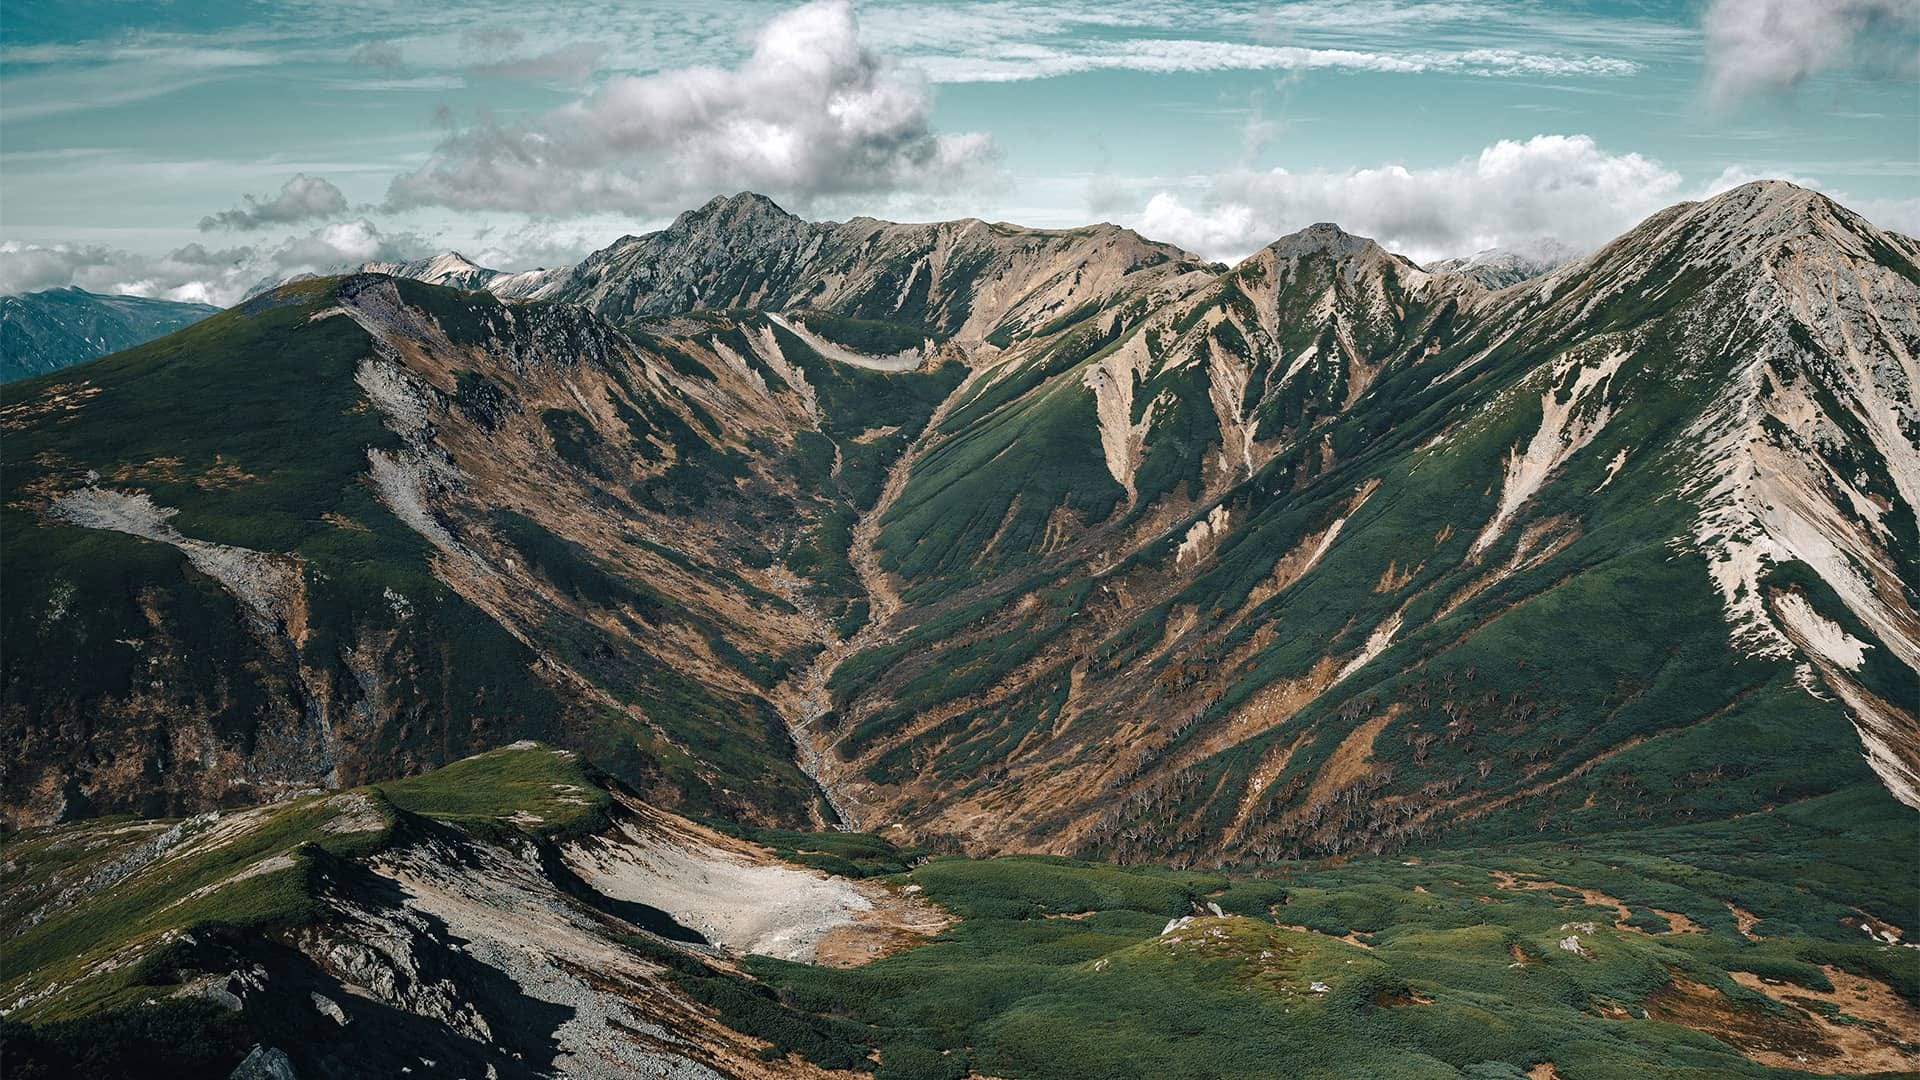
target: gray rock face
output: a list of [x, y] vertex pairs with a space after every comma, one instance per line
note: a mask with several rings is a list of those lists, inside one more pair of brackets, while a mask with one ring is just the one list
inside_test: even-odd
[[248, 1055], [230, 1075], [229, 1080], [297, 1080], [296, 1074], [286, 1053], [280, 1049], [256, 1045]]
[[623, 238], [585, 260], [540, 295], [584, 306], [615, 321], [701, 309], [824, 310], [846, 317], [914, 326], [938, 338], [984, 339], [996, 329], [1034, 328], [1085, 305], [1152, 293], [1201, 270], [1220, 270], [1192, 254], [1107, 223], [1069, 230], [1031, 229], [973, 219], [921, 224], [898, 224], [862, 217], [843, 222], [809, 222], [788, 213], [763, 196], [743, 192], [682, 214], [666, 230]]
[[317, 992], [312, 992], [310, 996], [316, 1010], [342, 1027], [346, 1026], [350, 1023], [350, 1019], [341, 1006], [330, 998]]

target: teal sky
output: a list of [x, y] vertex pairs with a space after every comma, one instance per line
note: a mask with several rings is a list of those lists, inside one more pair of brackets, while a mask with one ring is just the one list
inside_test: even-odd
[[1215, 257], [1232, 258], [1312, 221], [1332, 220], [1421, 259], [1551, 239], [1592, 247], [1657, 208], [1763, 175], [1817, 185], [1887, 227], [1920, 232], [1920, 5], [1908, 0], [1723, 0], [1671, 3], [1374, 0], [1240, 4], [939, 3], [550, 3], [168, 2], [6, 0], [0, 15], [0, 292], [64, 285], [229, 302], [264, 279], [452, 248], [504, 269], [564, 262], [721, 193], [759, 189], [809, 217], [988, 218], [1045, 226], [1113, 220]]

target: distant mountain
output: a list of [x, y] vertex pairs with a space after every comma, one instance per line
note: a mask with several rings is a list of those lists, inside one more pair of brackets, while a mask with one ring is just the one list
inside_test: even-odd
[[[411, 261], [373, 261], [339, 268], [339, 273], [364, 273], [379, 274], [469, 291], [485, 291], [501, 297], [533, 299], [549, 298], [574, 268], [567, 266], [511, 272], [480, 266], [456, 251], [450, 251]], [[269, 278], [257, 283], [247, 295], [248, 299], [268, 293], [281, 286], [296, 282], [316, 280], [327, 275], [305, 273], [286, 278]]]
[[543, 298], [572, 268], [566, 266], [520, 272], [507, 272], [479, 266], [457, 252], [450, 252], [406, 263], [370, 262], [359, 267], [357, 272], [386, 274], [459, 289], [485, 291], [501, 296], [525, 298]]
[[579, 263], [543, 296], [583, 306], [617, 322], [696, 309], [819, 310], [845, 318], [911, 327], [934, 338], [1003, 345], [1044, 330], [1046, 337], [1094, 309], [1131, 297], [1142, 303], [1170, 288], [1180, 292], [1224, 269], [1168, 244], [1148, 240], [1130, 230], [1107, 224], [1047, 231], [973, 219], [923, 224], [897, 224], [860, 216], [845, 222], [809, 222], [789, 213], [764, 196], [744, 192], [683, 213], [667, 229], [623, 238]]
[[1579, 250], [1551, 238], [1544, 239], [1510, 248], [1497, 247], [1483, 250], [1472, 255], [1440, 260], [1426, 264], [1426, 269], [1433, 272], [1451, 272], [1465, 274], [1490, 289], [1500, 289], [1541, 275], [1581, 256]]
[[53, 371], [140, 344], [217, 313], [218, 308], [208, 305], [120, 295], [95, 294], [73, 287], [0, 297], [0, 383]]

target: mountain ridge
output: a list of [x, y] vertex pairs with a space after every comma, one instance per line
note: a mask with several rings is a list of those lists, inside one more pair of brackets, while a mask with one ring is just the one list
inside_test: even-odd
[[[386, 358], [357, 377], [405, 449], [377, 451], [362, 482], [432, 550], [429, 573], [538, 653], [559, 679], [542, 692], [593, 701], [653, 662], [686, 669], [791, 730], [842, 813], [867, 822], [916, 806], [907, 828], [979, 851], [1051, 836], [1057, 850], [1106, 852], [1131, 812], [1208, 777], [1175, 846], [1226, 859], [1278, 800], [1291, 850], [1310, 851], [1336, 834], [1299, 805], [1323, 803], [1369, 755], [1344, 739], [1421, 726], [1412, 709], [1360, 709], [1405, 642], [1418, 671], [1447, 632], [1474, 640], [1528, 595], [1524, 586], [1585, 549], [1579, 508], [1552, 493], [1578, 475], [1591, 495], [1654, 482], [1659, 499], [1695, 505], [1713, 485], [1702, 478], [1672, 487], [1612, 434], [1626, 426], [1683, 447], [1693, 418], [1727, 407], [1642, 370], [1702, 348], [1728, 283], [1755, 264], [1716, 255], [1855, 236], [1839, 248], [1898, 302], [1907, 247], [1797, 188], [1761, 184], [1663, 212], [1595, 254], [1498, 291], [1460, 273], [1431, 272], [1326, 223], [1290, 234], [1224, 272], [1116, 228], [1010, 231], [983, 223], [807, 223], [756, 195], [713, 200], [657, 233], [620, 241], [540, 302], [382, 288], [374, 277], [302, 283], [253, 304], [318, 303], [309, 318], [348, 314]], [[1914, 541], [1876, 520], [1827, 530], [1870, 575], [1828, 558], [1760, 613], [1803, 669], [1789, 681], [1840, 689], [1888, 786], [1908, 791], [1915, 757], [1893, 667], [1912, 614], [1897, 567]], [[615, 583], [662, 557], [619, 539], [617, 521], [653, 521], [650, 540], [701, 566], [672, 610], [708, 612], [691, 639], [643, 615], [616, 660], [564, 659], [553, 643], [636, 618], [635, 602], [553, 561], [499, 561], [528, 527], [481, 510], [520, 473], [579, 490], [588, 515], [543, 508], [529, 493], [509, 505]], [[1843, 443], [1898, 462], [1897, 391], [1872, 393], [1826, 421]], [[1422, 476], [1439, 468], [1481, 478], [1443, 497], [1436, 558], [1382, 559], [1420, 515], [1376, 510], [1440, 496]], [[1359, 771], [1413, 808], [1370, 843], [1403, 844], [1434, 820], [1435, 796], [1390, 786], [1430, 765], [1421, 760]], [[1867, 481], [1808, 505], [1821, 521], [1847, 521], [1877, 500], [1911, 505], [1905, 464], [1884, 491]], [[1723, 523], [1711, 506], [1689, 520], [1663, 512], [1638, 543], [1713, 547]], [[1714, 604], [1731, 612], [1806, 551], [1751, 524], [1772, 555]], [[1276, 616], [1313, 598], [1343, 616], [1319, 643], [1281, 634]], [[723, 522], [796, 505], [797, 549]], [[719, 572], [795, 608], [778, 617], [708, 595]], [[590, 340], [594, 388], [530, 359]], [[741, 563], [667, 525], [688, 512], [763, 563]], [[1499, 787], [1468, 801], [1497, 807], [1534, 798], [1517, 767], [1481, 773]], [[469, 562], [484, 581], [505, 565], [529, 608], [452, 571]], [[763, 641], [778, 662], [714, 653], [710, 641]], [[539, 314], [578, 300], [616, 323]], [[718, 796], [701, 763], [674, 782]], [[415, 269], [465, 274], [471, 263], [442, 258]], [[762, 734], [763, 767], [793, 769]], [[713, 511], [691, 493], [723, 477]], [[876, 393], [908, 410], [865, 416]], [[1324, 592], [1356, 573], [1378, 588]], [[748, 233], [730, 247], [707, 242], [737, 224]], [[1830, 394], [1857, 375], [1818, 375]]]
[[[292, 282], [139, 348], [0, 388], [1, 745], [0, 998], [10, 1053], [46, 1071], [347, 1074], [442, 1066], [479, 1075], [897, 1076], [1348, 1075], [1854, 1074], [1915, 1066], [1910, 854], [1920, 842], [1920, 506], [1920, 247], [1802, 188], [1761, 183], [1659, 212], [1595, 253], [1498, 289], [1318, 224], [1222, 268], [1114, 229], [1025, 231], [977, 223], [806, 223], [761, 200], [718, 201], [522, 298], [370, 272]], [[390, 268], [480, 282], [464, 258]]]

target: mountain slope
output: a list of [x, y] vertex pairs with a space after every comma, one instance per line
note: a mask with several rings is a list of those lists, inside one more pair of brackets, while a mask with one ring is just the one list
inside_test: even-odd
[[0, 382], [8, 382], [60, 369], [143, 343], [218, 312], [214, 306], [137, 297], [94, 294], [74, 287], [0, 297]]
[[1758, 184], [1663, 212], [1596, 254], [1504, 290], [1419, 266], [1329, 225], [1303, 230], [1226, 271], [1120, 230], [803, 222], [755, 195], [723, 199], [587, 259], [558, 283], [567, 303], [528, 303], [372, 275], [298, 283], [172, 340], [7, 392], [8, 629], [6, 697], [15, 822], [119, 809], [187, 810], [274, 789], [408, 773], [505, 739], [538, 735], [584, 749], [656, 801], [766, 824], [847, 819], [944, 846], [1224, 864], [1724, 817], [1865, 786], [1915, 801], [1915, 307], [1914, 245], [1790, 184]]
[[477, 1076], [922, 1077], [1301, 1076], [1773, 1076], [1910, 1070], [1920, 988], [1890, 917], [1905, 911], [1900, 828], [1859, 792], [1726, 821], [1589, 837], [1579, 850], [1548, 842], [1294, 867], [1254, 877], [1024, 857], [928, 860], [871, 835], [765, 832], [733, 837], [651, 806], [571, 754], [520, 743], [405, 781], [168, 821], [90, 822], [33, 830], [1, 840], [0, 996], [10, 1075], [223, 1076], [278, 1063], [302, 1078], [437, 1072]]
[[[576, 307], [517, 304], [376, 276], [298, 282], [142, 349], [7, 390], [5, 705], [10, 813], [31, 821], [119, 810], [184, 811], [281, 790], [405, 773], [504, 739], [550, 736], [588, 747], [636, 787], [749, 817], [804, 823], [814, 800], [773, 700], [785, 674], [807, 659], [854, 599], [831, 539], [956, 374], [841, 370], [768, 321], [687, 321], [677, 333], [629, 338]], [[810, 554], [819, 567], [804, 584], [773, 565], [777, 557], [799, 566]]]
[[[1914, 248], [1803, 189], [1764, 183], [1658, 215], [1611, 247], [1536, 282], [1488, 295], [1459, 278], [1394, 267], [1352, 239], [1313, 230], [1282, 243], [1336, 269], [1323, 277], [1273, 269], [1267, 252], [1224, 277], [1300, 284], [1270, 297], [1286, 341], [1245, 334], [1263, 308], [1243, 287], [1206, 295], [1156, 337], [1162, 318], [956, 428], [922, 452], [878, 543], [910, 602], [885, 645], [850, 659], [835, 674], [837, 725], [821, 743], [856, 821], [898, 820], [941, 842], [1235, 861], [1395, 846], [1438, 833], [1497, 837], [1539, 827], [1574, 834], [1674, 814], [1731, 814], [1877, 779], [1908, 802], [1920, 741], [1908, 706], [1915, 684], [1912, 496]], [[1136, 477], [1170, 469], [1190, 482], [1144, 511], [1115, 478], [1091, 514], [1070, 497], [1020, 503], [1017, 518], [1050, 523], [1002, 552], [975, 493], [940, 467], [971, 441], [1019, 425], [998, 458], [1096, 425]], [[1168, 332], [1216, 320], [1247, 362], [1242, 380], [1201, 374], [1206, 355], [1164, 351]], [[1236, 433], [1200, 402], [1224, 397], [1307, 405]], [[1163, 369], [1188, 385], [1143, 393]], [[1098, 387], [1116, 387], [1110, 421]]]
[[[343, 1077], [441, 1070], [472, 1076], [821, 1076], [865, 1061], [868, 1045], [847, 1040], [848, 1026], [784, 1009], [733, 972], [734, 958], [759, 953], [799, 960], [881, 956], [915, 942], [948, 920], [931, 903], [884, 883], [843, 879], [782, 862], [768, 849], [654, 809], [569, 754], [525, 742], [407, 781], [160, 823], [56, 829], [8, 841], [7, 957], [1, 963], [10, 1075], [228, 1075], [244, 1060], [279, 1060], [293, 1076]], [[866, 852], [896, 855], [887, 845], [868, 842]]]

